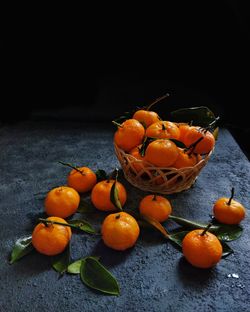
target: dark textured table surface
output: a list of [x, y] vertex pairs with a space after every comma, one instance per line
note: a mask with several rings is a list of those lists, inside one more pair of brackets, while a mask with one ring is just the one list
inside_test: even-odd
[[[201, 270], [191, 267], [183, 258], [181, 253], [155, 232], [142, 232], [135, 247], [125, 252], [117, 252], [105, 247], [100, 238], [86, 234], [74, 234], [72, 240], [72, 255], [75, 260], [88, 255], [101, 255], [101, 261], [116, 277], [120, 285], [121, 293], [119, 297], [106, 296], [93, 291], [84, 286], [78, 276], [65, 275], [61, 278], [51, 267], [50, 258], [34, 252], [12, 265], [8, 263], [10, 252], [16, 239], [31, 232], [37, 219], [43, 212], [43, 194], [52, 187], [65, 184], [69, 168], [58, 164], [58, 159], [80, 165], [87, 165], [95, 170], [100, 168], [109, 172], [119, 165], [114, 153], [112, 142], [114, 128], [104, 125], [52, 122], [24, 122], [0, 127], [0, 209], [1, 213], [0, 224], [1, 241], [0, 266], [0, 311], [154, 311], [250, 311], [250, 259], [249, 255], [250, 245], [249, 212], [242, 224], [244, 228], [242, 237], [228, 244], [234, 249], [234, 253], [221, 261], [216, 267], [210, 270]], [[206, 167], [202, 171], [193, 188], [182, 193], [169, 196], [173, 207], [173, 214], [195, 220], [208, 221], [213, 204], [218, 197], [230, 195], [230, 190], [233, 185], [236, 191], [236, 199], [249, 208], [250, 172], [249, 162], [227, 130], [221, 128], [215, 151]], [[146, 193], [136, 189], [123, 180], [128, 192], [128, 200], [124, 209], [136, 209], [139, 201]], [[86, 217], [98, 229], [105, 214], [95, 213]], [[172, 227], [171, 221], [167, 221], [166, 226]], [[238, 278], [230, 277], [234, 273]]]

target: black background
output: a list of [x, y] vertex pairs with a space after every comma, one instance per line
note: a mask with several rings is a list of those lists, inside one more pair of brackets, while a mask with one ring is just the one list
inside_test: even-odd
[[99, 5], [93, 9], [84, 7], [78, 12], [77, 8], [72, 12], [60, 14], [60, 10], [48, 17], [37, 12], [21, 19], [14, 27], [3, 46], [6, 57], [7, 72], [4, 80], [7, 84], [6, 113], [1, 114], [1, 122], [15, 122], [25, 119], [70, 119], [86, 121], [110, 121], [125, 111], [148, 104], [156, 98], [167, 92], [171, 95], [168, 100], [157, 106], [157, 111], [167, 119], [169, 111], [179, 108], [206, 105], [221, 117], [220, 124], [229, 128], [245, 152], [249, 156], [249, 126], [247, 108], [249, 101], [249, 21], [245, 5], [240, 1], [211, 1], [205, 5], [195, 2], [158, 5], [146, 4], [136, 7], [130, 4], [103, 8]]

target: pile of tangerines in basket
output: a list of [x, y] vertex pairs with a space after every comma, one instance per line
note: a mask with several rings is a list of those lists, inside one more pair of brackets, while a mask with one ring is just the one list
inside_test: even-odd
[[[115, 295], [119, 294], [119, 288], [117, 282], [110, 272], [102, 266], [97, 257], [93, 256], [88, 256], [73, 262], [64, 254], [68, 247], [72, 236], [72, 230], [80, 231], [91, 234], [97, 234], [94, 228], [86, 220], [73, 218], [84, 211], [80, 209], [82, 194], [90, 194], [91, 206], [97, 211], [103, 211], [107, 213], [101, 225], [100, 233], [103, 241], [106, 246], [118, 251], [123, 251], [134, 246], [139, 236], [141, 227], [144, 227], [159, 231], [165, 238], [180, 247], [186, 259], [194, 266], [200, 268], [210, 268], [220, 261], [222, 256], [230, 253], [230, 249], [225, 242], [238, 238], [241, 234], [242, 228], [238, 225], [245, 216], [245, 207], [233, 199], [234, 188], [230, 198], [220, 198], [213, 206], [214, 221], [207, 224], [194, 222], [171, 215], [172, 209], [170, 201], [165, 197], [158, 194], [150, 194], [143, 197], [133, 212], [125, 212], [123, 208], [129, 195], [123, 184], [118, 181], [118, 169], [108, 176], [104, 170], [99, 170], [95, 173], [91, 168], [84, 166], [74, 166], [70, 164], [61, 162], [62, 164], [72, 168], [67, 175], [67, 183], [52, 189], [48, 191], [44, 199], [44, 211], [48, 217], [44, 219], [40, 218], [31, 235], [17, 240], [11, 254], [11, 263], [15, 262], [34, 249], [40, 253], [48, 256], [63, 255], [53, 263], [53, 268], [62, 273], [80, 274], [82, 281], [88, 286], [104, 293]], [[213, 149], [215, 142], [213, 134], [207, 129], [188, 125], [178, 125], [169, 121], [161, 121], [157, 113], [147, 110], [138, 110], [133, 117], [119, 124], [114, 136], [114, 140], [118, 147], [137, 158], [144, 159], [156, 166], [171, 166], [176, 168], [195, 165], [199, 160], [200, 155], [207, 154]], [[181, 230], [174, 233], [168, 232], [163, 223], [170, 218], [181, 226]], [[153, 138], [145, 150], [145, 156], [140, 155], [141, 147], [145, 143], [145, 138]], [[183, 142], [187, 148], [178, 148], [175, 140]], [[91, 277], [95, 271], [95, 276]]]
[[[114, 141], [116, 145], [124, 151], [132, 155], [139, 160], [146, 161], [155, 166], [162, 167], [172, 167], [177, 169], [187, 167], [191, 167], [197, 164], [200, 160], [202, 155], [209, 154], [215, 146], [215, 136], [210, 132], [211, 126], [204, 128], [183, 123], [179, 124], [166, 120], [162, 120], [156, 112], [149, 110], [152, 105], [166, 97], [164, 96], [151, 104], [147, 109], [140, 109], [135, 112], [131, 118], [126, 120], [121, 124], [114, 122], [118, 128], [114, 136]], [[145, 149], [144, 152], [142, 148], [143, 143], [150, 140]], [[186, 148], [179, 148], [177, 143], [182, 143]], [[137, 169], [140, 170], [140, 165]]]

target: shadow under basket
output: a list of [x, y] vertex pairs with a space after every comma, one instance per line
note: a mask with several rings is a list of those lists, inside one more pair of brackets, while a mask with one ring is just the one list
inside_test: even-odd
[[133, 156], [125, 152], [121, 149], [114, 143], [115, 153], [120, 163], [124, 173], [126, 179], [134, 186], [140, 189], [145, 191], [158, 193], [163, 194], [171, 194], [180, 192], [189, 189], [194, 183], [203, 167], [205, 166], [209, 159], [213, 151], [213, 150], [208, 154], [203, 156], [201, 160], [193, 167], [188, 167], [179, 169], [168, 167], [170, 168], [157, 167], [143, 160], [138, 160]]

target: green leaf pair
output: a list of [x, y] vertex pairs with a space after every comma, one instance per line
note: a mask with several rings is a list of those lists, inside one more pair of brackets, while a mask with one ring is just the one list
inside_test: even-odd
[[80, 274], [81, 279], [84, 284], [91, 288], [99, 291], [106, 294], [119, 296], [120, 292], [118, 283], [114, 276], [100, 263], [98, 257], [86, 257], [76, 261], [70, 264], [67, 268], [67, 272], [71, 274]]

